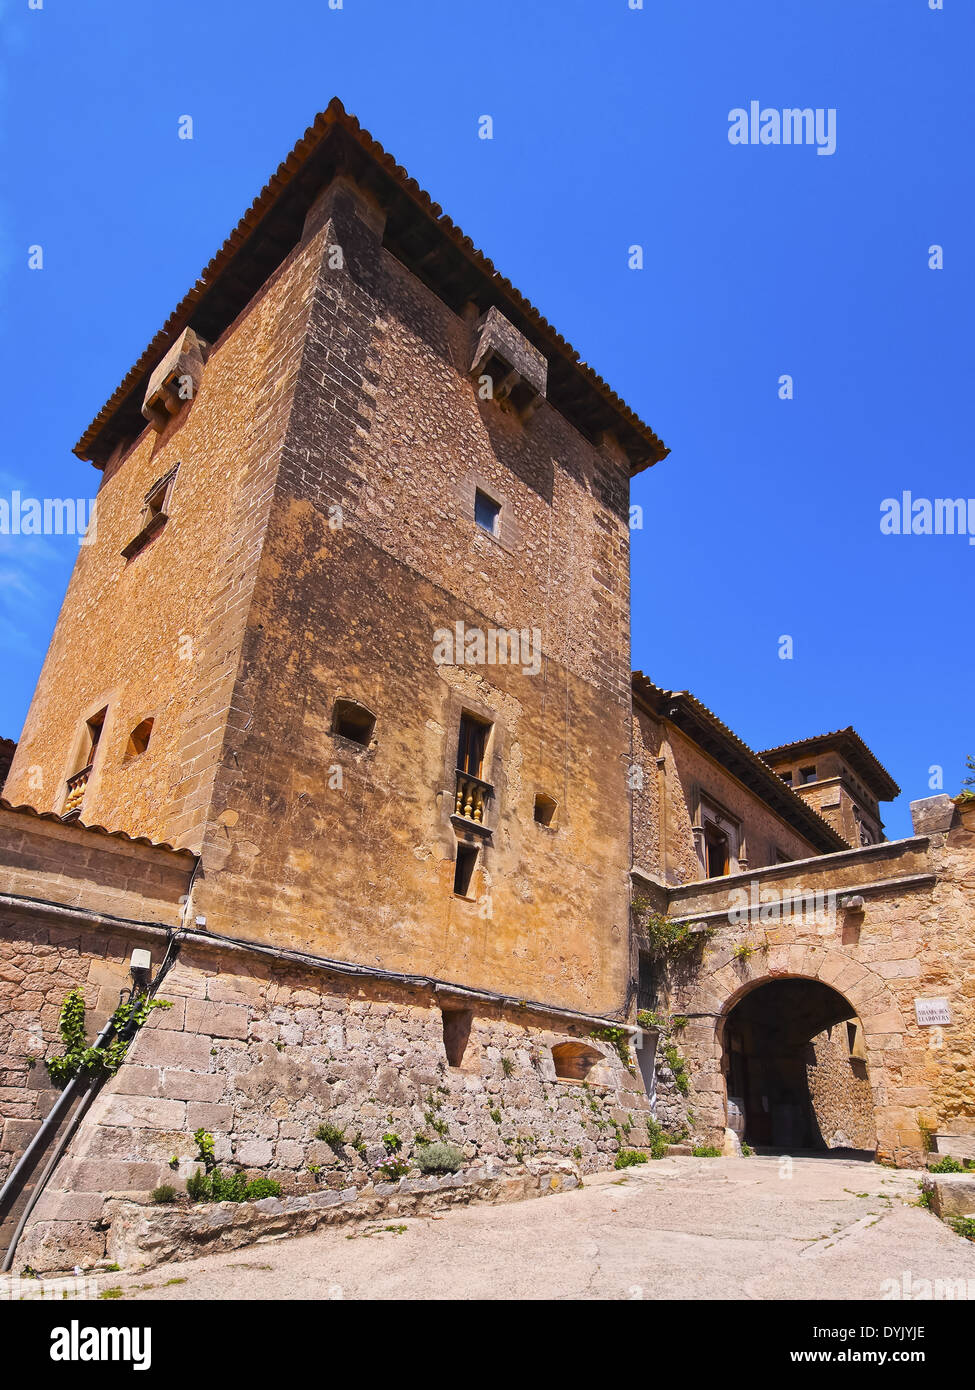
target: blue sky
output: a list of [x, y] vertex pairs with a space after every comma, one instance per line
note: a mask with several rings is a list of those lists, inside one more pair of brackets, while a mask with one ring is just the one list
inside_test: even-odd
[[[971, 169], [975, 6], [968, 0], [834, 0], [644, 0], [494, 0], [490, 6], [450, 0], [278, 0], [206, 0], [162, 9], [121, 0], [1, 0], [4, 191], [0, 196], [0, 298], [6, 385], [0, 496], [92, 496], [97, 475], [69, 450], [316, 112], [336, 94], [671, 447], [673, 455], [634, 484], [646, 523], [633, 537], [633, 659], [659, 685], [690, 689], [756, 748], [854, 724], [905, 790], [887, 817], [890, 836], [909, 833], [908, 800], [929, 794], [929, 767], [943, 766], [946, 791], [956, 791], [975, 738], [971, 725], [973, 547], [964, 536], [882, 536], [879, 523], [883, 498], [973, 496], [971, 403], [973, 299]], [[0, 734], [18, 734], [77, 549], [72, 537], [0, 537]], [[728, 112], [755, 99], [765, 108], [836, 108], [836, 148], [730, 145]], [[177, 139], [179, 117], [193, 116], [194, 140]], [[482, 114], [494, 118], [494, 140], [476, 138]], [[944, 246], [944, 270], [928, 268], [930, 245]], [[628, 269], [627, 249], [643, 246], [644, 270]], [[27, 247], [40, 244], [45, 266], [29, 271]], [[778, 399], [781, 375], [794, 377], [794, 400]], [[779, 659], [781, 636], [793, 638], [793, 659]]]

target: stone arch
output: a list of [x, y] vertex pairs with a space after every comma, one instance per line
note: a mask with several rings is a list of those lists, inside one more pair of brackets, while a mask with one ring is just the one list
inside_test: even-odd
[[729, 1117], [733, 1096], [744, 1119], [744, 1138], [754, 1146], [769, 1146], [787, 1151], [841, 1149], [875, 1153], [877, 1145], [874, 1097], [862, 1043], [862, 1024], [851, 1001], [832, 986], [806, 976], [787, 975], [750, 982], [731, 998], [715, 1025]]
[[907, 1027], [901, 1008], [879, 972], [829, 942], [775, 946], [757, 952], [746, 962], [734, 959], [730, 945], [720, 946], [712, 952], [713, 964], [681, 998], [679, 1009], [695, 1021], [688, 1033], [686, 1050], [692, 1077], [696, 1111], [717, 1138], [727, 1123], [727, 1089], [723, 1068], [724, 1032], [728, 1015], [747, 994], [767, 983], [790, 979], [805, 979], [825, 984], [847, 1000], [862, 1026], [866, 1066], [872, 1092], [877, 1136], [877, 1157], [911, 1167], [923, 1164], [923, 1144], [918, 1121], [927, 1103], [900, 1104], [896, 1085]]

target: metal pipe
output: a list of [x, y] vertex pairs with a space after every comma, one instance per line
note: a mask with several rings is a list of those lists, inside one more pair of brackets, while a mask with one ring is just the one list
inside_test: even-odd
[[78, 1104], [41, 1175], [35, 1183], [9, 1244], [0, 1269], [0, 1272], [8, 1272], [12, 1264], [17, 1246], [34, 1208], [44, 1191], [48, 1182], [96, 1095], [99, 1088], [94, 1082]]
[[[0, 1190], [0, 1221], [6, 1215], [14, 1185], [22, 1172], [28, 1169], [36, 1151], [42, 1149], [52, 1130], [56, 1127], [74, 1099], [81, 1093], [81, 1077], [75, 1076], [62, 1092]], [[103, 1047], [114, 1030], [109, 1020], [96, 1040], [94, 1046]]]
[[[76, 1076], [64, 1089], [0, 1191], [0, 1220], [2, 1220], [20, 1190], [18, 1182], [22, 1174], [27, 1175], [35, 1155], [42, 1153], [73, 1100], [80, 1096], [79, 1102], [52, 1154], [35, 1184], [4, 1256], [0, 1271], [5, 1272], [11, 1267], [17, 1245], [29, 1218], [47, 1183], [105, 1079], [103, 1075], [88, 1078], [86, 1087], [80, 1076]], [[179, 947], [176, 933], [170, 933], [167, 949], [159, 970], [147, 989], [145, 998], [151, 998], [172, 965]], [[102, 1048], [116, 1031], [113, 1022], [116, 1008], [94, 1043], [95, 1048]], [[119, 1032], [120, 1037], [131, 1036], [135, 1030], [131, 1022]], [[132, 1000], [135, 990], [123, 990], [119, 994], [119, 1006], [127, 993]]]

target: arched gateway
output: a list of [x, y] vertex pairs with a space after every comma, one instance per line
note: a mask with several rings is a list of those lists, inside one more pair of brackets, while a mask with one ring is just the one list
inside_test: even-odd
[[880, 1158], [910, 1164], [924, 1161], [919, 1123], [928, 1092], [904, 1096], [905, 1043], [908, 1027], [899, 1003], [879, 970], [823, 943], [773, 946], [742, 962], [723, 941], [704, 954], [699, 973], [672, 994], [670, 1008], [688, 1019], [682, 1043], [692, 1081], [691, 1103], [697, 1120], [718, 1138], [729, 1123], [729, 1098], [740, 1101], [745, 1117], [744, 1135], [749, 1144], [790, 1150], [845, 1148], [872, 1151]]
[[786, 1150], [858, 1150], [872, 1155], [876, 1149], [876, 1123], [862, 1024], [849, 1000], [832, 987], [808, 978], [772, 979], [746, 986], [717, 1023], [730, 1120], [735, 1113], [743, 1118], [742, 1138], [754, 1147], [766, 1146]]

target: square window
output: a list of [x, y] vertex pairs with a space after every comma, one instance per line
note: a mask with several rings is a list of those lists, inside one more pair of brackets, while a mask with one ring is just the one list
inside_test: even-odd
[[474, 515], [477, 526], [495, 537], [498, 533], [501, 505], [482, 490], [476, 489], [475, 494]]
[[800, 768], [799, 772], [800, 778], [803, 784], [811, 783], [817, 781], [816, 772], [816, 767], [808, 767]]
[[352, 700], [336, 700], [333, 710], [332, 732], [348, 740], [365, 747], [369, 746], [375, 728], [376, 718], [367, 708]]
[[542, 793], [537, 793], [534, 802], [534, 819], [536, 823], [549, 827], [555, 827], [557, 812], [557, 802], [552, 798]]

